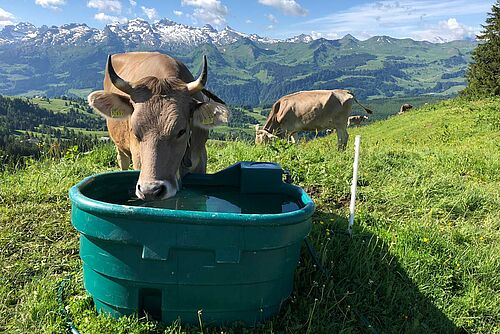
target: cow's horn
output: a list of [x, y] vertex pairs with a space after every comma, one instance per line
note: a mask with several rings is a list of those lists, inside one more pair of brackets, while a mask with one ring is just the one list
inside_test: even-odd
[[200, 91], [204, 88], [207, 81], [207, 59], [205, 54], [203, 57], [202, 71], [200, 75], [197, 80], [193, 81], [194, 82], [187, 83], [187, 87], [188, 91], [192, 94], [196, 93]]
[[114, 86], [123, 92], [131, 96], [133, 92], [133, 88], [130, 84], [130, 83], [126, 81], [119, 77], [112, 66], [111, 55], [108, 56], [107, 65], [108, 73], [112, 82]]

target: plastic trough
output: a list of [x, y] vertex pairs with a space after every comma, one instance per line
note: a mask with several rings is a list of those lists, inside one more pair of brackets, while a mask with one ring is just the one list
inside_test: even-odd
[[133, 195], [139, 171], [111, 172], [88, 177], [70, 189], [69, 195], [72, 203], [72, 224], [80, 233], [80, 255], [83, 262], [84, 286], [93, 298], [97, 310], [116, 316], [146, 313], [167, 324], [179, 318], [184, 323], [198, 323], [199, 310], [205, 324], [225, 324], [238, 321], [253, 325], [278, 313], [282, 304], [291, 295], [294, 274], [299, 258], [301, 243], [310, 231], [314, 204], [302, 188], [282, 182], [283, 172], [279, 164], [242, 162], [214, 174], [190, 174], [183, 179], [183, 188], [210, 187], [235, 189], [242, 194], [278, 194], [288, 196], [298, 203], [298, 209], [292, 212], [255, 214], [193, 211], [130, 206], [121, 204]]

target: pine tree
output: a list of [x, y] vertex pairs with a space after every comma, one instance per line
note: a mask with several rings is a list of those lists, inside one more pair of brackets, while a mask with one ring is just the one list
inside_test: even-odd
[[473, 62], [469, 65], [466, 76], [469, 84], [463, 93], [470, 96], [496, 96], [500, 95], [500, 0], [497, 0], [488, 16], [486, 20], [486, 24], [482, 26], [484, 30], [476, 37], [481, 41], [472, 54], [472, 58]]

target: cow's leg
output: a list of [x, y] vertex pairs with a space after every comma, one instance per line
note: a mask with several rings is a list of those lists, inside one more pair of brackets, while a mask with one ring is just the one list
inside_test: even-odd
[[336, 132], [337, 136], [337, 142], [338, 150], [341, 150], [342, 136], [341, 130], [340, 132], [337, 128]]
[[341, 132], [342, 132], [341, 148], [340, 146], [339, 148], [341, 151], [345, 150], [347, 145], [349, 136], [346, 128], [343, 128]]
[[349, 136], [347, 131], [346, 128], [338, 128], [336, 129], [338, 141], [338, 150], [341, 151], [345, 150], [345, 148], [346, 148]]
[[298, 143], [299, 138], [298, 137], [298, 133], [294, 132], [296, 133], [292, 133], [290, 136], [291, 140], [291, 142], [294, 144]]
[[121, 170], [127, 170], [129, 169], [130, 161], [131, 160], [129, 155], [117, 148], [117, 158], [118, 164]]

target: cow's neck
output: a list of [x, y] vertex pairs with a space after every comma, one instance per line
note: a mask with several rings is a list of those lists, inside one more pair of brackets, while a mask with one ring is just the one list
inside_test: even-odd
[[276, 133], [274, 132], [279, 132], [279, 125], [277, 121], [276, 122], [276, 117], [273, 115], [267, 119], [265, 124], [264, 125], [263, 129], [268, 132], [272, 134]]

